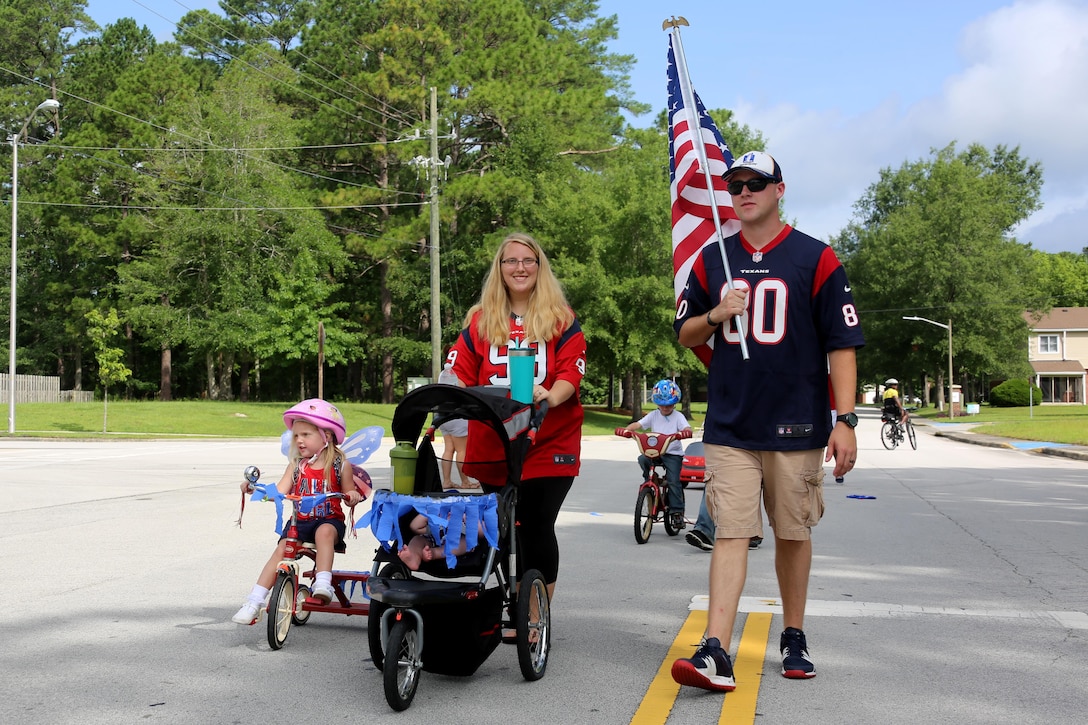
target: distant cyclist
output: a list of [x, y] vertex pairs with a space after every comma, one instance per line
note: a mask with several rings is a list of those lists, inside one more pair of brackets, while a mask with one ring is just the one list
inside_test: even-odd
[[883, 395], [883, 417], [889, 420], [894, 420], [898, 419], [901, 424], [905, 425], [909, 417], [907, 412], [901, 401], [897, 388], [898, 384], [898, 380], [894, 378], [890, 378], [885, 381], [886, 390]]

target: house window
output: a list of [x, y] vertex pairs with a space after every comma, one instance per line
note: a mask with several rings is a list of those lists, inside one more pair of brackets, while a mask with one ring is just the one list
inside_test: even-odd
[[1039, 340], [1039, 354], [1055, 354], [1059, 352], [1059, 339], [1057, 335], [1040, 335]]
[[1043, 392], [1043, 403], [1084, 403], [1084, 394], [1081, 376], [1041, 376], [1039, 380], [1039, 386]]

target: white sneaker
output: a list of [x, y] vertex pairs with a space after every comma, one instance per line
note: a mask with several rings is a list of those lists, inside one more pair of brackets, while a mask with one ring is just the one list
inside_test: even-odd
[[334, 598], [335, 592], [331, 584], [315, 583], [312, 590], [311, 597], [316, 600], [318, 600], [323, 604], [327, 604]]
[[250, 625], [254, 624], [260, 619], [263, 609], [263, 605], [247, 599], [240, 609], [236, 613], [232, 618], [233, 622], [244, 625]]

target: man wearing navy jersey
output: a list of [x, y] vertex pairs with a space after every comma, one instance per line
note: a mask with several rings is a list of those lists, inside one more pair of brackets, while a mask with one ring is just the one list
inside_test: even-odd
[[[742, 230], [723, 241], [734, 284], [730, 290], [718, 244], [707, 245], [694, 263], [673, 324], [681, 344], [692, 348], [712, 340], [713, 350], [708, 373], [708, 410], [703, 437], [707, 470], [706, 501], [716, 528], [710, 568], [709, 607], [706, 638], [693, 657], [676, 660], [671, 671], [679, 684], [726, 692], [736, 688], [728, 649], [745, 580], [750, 537], [762, 534], [760, 495], [775, 537], [775, 560], [785, 628], [780, 638], [784, 677], [801, 679], [815, 676], [803, 628], [812, 550], [810, 534], [823, 512], [823, 463], [835, 459], [834, 476], [842, 476], [853, 468], [858, 450], [855, 433], [856, 349], [865, 343], [846, 274], [831, 247], [782, 223], [778, 208], [785, 189], [780, 166], [768, 153], [754, 151], [737, 158], [724, 176]], [[743, 360], [739, 335], [744, 335], [750, 359]]]

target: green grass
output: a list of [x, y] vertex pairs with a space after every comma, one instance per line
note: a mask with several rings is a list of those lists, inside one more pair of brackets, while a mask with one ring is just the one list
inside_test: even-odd
[[[113, 401], [108, 405], [107, 437], [207, 436], [240, 438], [279, 436], [282, 431], [282, 414], [292, 403], [253, 403], [197, 401], [151, 402]], [[954, 421], [984, 425], [983, 431], [996, 435], [1022, 439], [1088, 445], [1088, 406], [1038, 406], [1029, 408], [995, 408], [983, 404], [979, 415], [958, 417]], [[16, 434], [20, 436], [103, 438], [103, 404], [90, 403], [18, 404], [16, 412]], [[374, 425], [382, 426], [389, 437], [395, 405], [347, 403], [340, 405], [351, 431]], [[609, 413], [601, 408], [586, 408], [583, 435], [610, 435], [616, 427], [625, 425], [632, 419], [628, 413]], [[705, 419], [706, 403], [694, 403], [689, 420], [697, 429]], [[933, 408], [917, 410], [914, 415], [942, 422], [949, 420]]]
[[[1088, 445], [1088, 406], [1078, 405], [1054, 405], [1006, 408], [981, 405], [979, 414], [958, 416], [951, 422], [980, 424], [976, 431], [1010, 438], [1082, 445]], [[933, 408], [922, 408], [911, 414], [938, 422], [949, 422], [948, 415]]]
[[[282, 414], [292, 403], [250, 403], [194, 401], [154, 402], [111, 401], [108, 406], [107, 429], [109, 436], [151, 437], [166, 436], [259, 437], [280, 435], [283, 431]], [[21, 435], [93, 437], [103, 436], [103, 403], [86, 403], [18, 404], [16, 412], [16, 434]], [[352, 431], [371, 425], [382, 425], [389, 434], [394, 405], [348, 403], [340, 406]]]
[[[107, 414], [107, 437], [209, 436], [234, 438], [279, 436], [283, 430], [282, 414], [292, 402], [257, 403], [193, 401], [153, 402], [110, 401]], [[16, 411], [16, 434], [20, 436], [103, 438], [103, 404], [87, 403], [18, 404]], [[350, 432], [373, 425], [382, 426], [390, 437], [395, 405], [344, 403], [338, 405], [345, 416]], [[609, 435], [618, 426], [625, 425], [631, 420], [628, 415], [608, 413], [598, 409], [587, 409], [583, 435]]]

